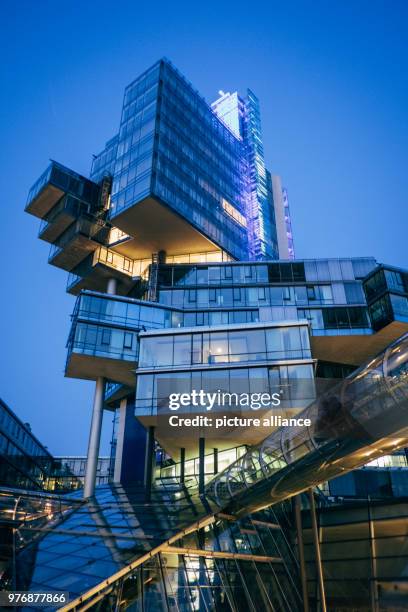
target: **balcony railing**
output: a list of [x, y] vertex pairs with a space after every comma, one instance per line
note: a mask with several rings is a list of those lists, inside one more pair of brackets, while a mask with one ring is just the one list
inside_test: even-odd
[[39, 236], [41, 236], [45, 229], [55, 222], [61, 213], [65, 213], [74, 219], [79, 217], [84, 214], [89, 213], [89, 204], [85, 203], [70, 195], [65, 195], [51, 210], [44, 219], [40, 221]]
[[53, 162], [51, 162], [44, 172], [41, 175], [33, 185], [30, 190], [28, 196], [27, 200], [26, 209], [32, 201], [33, 201], [43, 188], [49, 181], [51, 176], [51, 172], [53, 167]]
[[68, 275], [66, 289], [67, 292], [83, 278], [79, 275], [72, 272], [71, 271]]
[[105, 247], [100, 247], [94, 252], [93, 265], [101, 263], [117, 270], [131, 277], [133, 276], [133, 271], [134, 261], [131, 259], [113, 251]]
[[111, 296], [85, 291], [78, 297], [72, 317], [74, 323], [76, 319], [96, 323], [107, 324], [134, 330], [147, 329], [160, 329], [172, 327], [172, 310], [168, 308], [142, 300], [138, 300], [133, 298], [122, 298], [118, 296]]
[[139, 350], [139, 345], [137, 332], [128, 330], [105, 326], [90, 324], [82, 322], [74, 322], [67, 344], [68, 353], [67, 358], [67, 365], [73, 352], [88, 356], [114, 359], [124, 361], [137, 361]]
[[29, 213], [42, 219], [46, 218], [60, 200], [65, 195], [70, 195], [80, 200], [89, 204], [91, 212], [96, 211], [99, 203], [100, 186], [92, 181], [53, 161], [34, 184], [29, 193], [25, 209]]
[[110, 228], [110, 227], [105, 221], [98, 219], [90, 215], [83, 215], [63, 233], [56, 244], [51, 246], [49, 257], [50, 262], [55, 256], [55, 255], [64, 250], [70, 242], [78, 236], [81, 235], [94, 242], [103, 243], [106, 241]]

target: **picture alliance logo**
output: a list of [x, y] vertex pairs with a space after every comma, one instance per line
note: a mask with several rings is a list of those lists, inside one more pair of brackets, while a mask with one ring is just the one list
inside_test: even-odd
[[219, 389], [215, 392], [208, 392], [202, 390], [194, 390], [188, 393], [171, 393], [168, 397], [169, 410], [175, 411], [181, 408], [192, 406], [210, 411], [216, 408], [223, 408], [227, 407], [236, 408], [243, 408], [255, 410], [268, 409], [280, 406], [282, 400], [283, 392], [282, 388], [279, 392], [270, 393], [266, 392], [250, 393], [245, 393], [223, 392]]

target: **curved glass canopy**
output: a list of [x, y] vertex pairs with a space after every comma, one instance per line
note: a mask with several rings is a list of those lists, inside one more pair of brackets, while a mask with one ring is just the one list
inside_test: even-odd
[[223, 508], [228, 508], [236, 514], [246, 514], [280, 501], [365, 464], [372, 459], [408, 444], [408, 334], [405, 334], [380, 354], [313, 402], [298, 417], [311, 420], [310, 427], [283, 427], [273, 433], [260, 444], [252, 448], [212, 480], [207, 486], [206, 495]]

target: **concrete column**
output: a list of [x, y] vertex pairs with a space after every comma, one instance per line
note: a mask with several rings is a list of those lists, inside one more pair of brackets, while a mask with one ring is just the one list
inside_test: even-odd
[[151, 492], [153, 479], [154, 459], [154, 452], [155, 454], [154, 445], [154, 426], [149, 426], [147, 433], [147, 440], [145, 460], [145, 473], [144, 482], [146, 494], [146, 501], [150, 501], [151, 497]]
[[199, 441], [199, 493], [200, 495], [204, 494], [205, 486], [205, 438], [200, 436]]
[[84, 488], [84, 498], [90, 497], [94, 494], [95, 488], [96, 476], [99, 453], [100, 442], [103, 412], [105, 381], [103, 377], [98, 377], [95, 384], [95, 389], [91, 425], [89, 439], [86, 470]]
[[117, 483], [121, 482], [122, 463], [123, 455], [124, 440], [126, 420], [127, 403], [127, 399], [125, 398], [121, 400], [119, 410], [119, 419], [117, 432], [116, 439], [116, 448], [114, 468], [114, 472], [113, 481]]
[[109, 294], [114, 295], [117, 293], [117, 280], [114, 278], [110, 278], [108, 281], [107, 286], [107, 290], [105, 291]]

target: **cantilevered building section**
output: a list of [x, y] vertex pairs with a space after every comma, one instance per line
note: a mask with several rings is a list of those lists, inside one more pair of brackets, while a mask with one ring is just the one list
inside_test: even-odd
[[[97, 179], [111, 169], [113, 178], [109, 221], [130, 237], [121, 241], [120, 251], [133, 259], [141, 260], [162, 249], [170, 255], [186, 255], [210, 253], [212, 257], [246, 258], [248, 251], [248, 244], [245, 215], [246, 209], [248, 165], [243, 144], [214, 114], [204, 100], [169, 62], [161, 61], [126, 87], [118, 135], [94, 161], [92, 176]], [[112, 154], [116, 160], [112, 166]]]
[[[63, 528], [74, 556], [86, 558], [86, 568], [58, 572], [65, 561], [50, 559], [60, 565], [48, 571], [41, 555], [31, 563], [32, 577], [23, 576], [20, 586], [68, 590], [76, 597], [64, 610], [117, 604], [119, 610], [139, 603], [144, 610], [272, 610], [291, 612], [329, 604], [345, 608], [344, 583], [323, 579], [334, 575], [332, 564], [324, 577], [314, 511], [314, 496], [297, 498], [295, 522], [286, 500], [321, 482], [326, 502], [347, 485], [340, 474], [387, 456], [391, 466], [406, 467], [407, 381], [408, 271], [378, 263], [373, 257], [295, 259], [287, 192], [278, 176], [268, 171], [263, 148], [259, 101], [253, 93], [224, 93], [210, 106], [168, 60], [161, 60], [126, 87], [117, 132], [93, 160], [89, 179], [53, 160], [31, 189], [25, 210], [42, 220], [39, 237], [52, 245], [48, 262], [69, 272], [67, 292], [77, 295], [67, 345], [66, 376], [96, 382], [85, 474], [84, 503]], [[261, 394], [282, 391], [286, 416], [317, 415], [317, 422], [298, 431], [268, 423], [259, 428], [234, 427], [216, 432], [202, 428], [168, 432], [161, 419], [170, 413], [169, 393], [213, 392], [219, 389], [231, 394], [238, 390]], [[376, 609], [387, 593], [398, 594], [408, 560], [394, 543], [393, 557], [406, 560], [393, 566], [393, 575], [381, 572], [375, 558], [371, 501], [365, 499], [364, 545], [371, 551], [365, 568], [350, 566], [351, 575], [365, 572], [366, 585], [352, 583], [353, 608]], [[106, 410], [114, 414], [110, 484], [96, 488], [102, 416]], [[406, 489], [391, 468], [384, 477], [396, 498]], [[90, 545], [75, 547], [76, 529], [85, 522]], [[362, 469], [356, 481], [370, 483], [371, 491], [385, 491]], [[201, 417], [207, 411], [192, 402], [184, 408], [189, 417]], [[346, 379], [337, 402], [331, 391], [334, 379]], [[105, 561], [96, 566], [92, 545], [94, 536]], [[44, 552], [54, 545], [52, 532], [43, 539]], [[306, 529], [308, 550], [304, 560], [302, 538]], [[235, 416], [235, 407], [222, 409], [225, 417]], [[386, 439], [376, 425], [386, 422]], [[258, 413], [272, 417], [272, 408]]]

